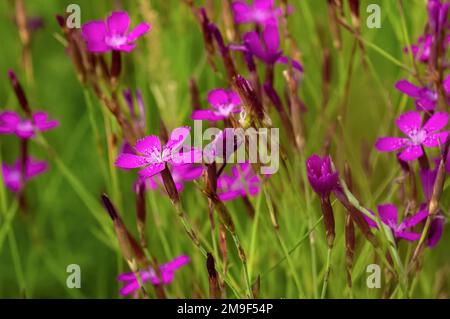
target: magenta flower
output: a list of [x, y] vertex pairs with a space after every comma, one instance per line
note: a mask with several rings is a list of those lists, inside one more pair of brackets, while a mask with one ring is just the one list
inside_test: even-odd
[[[232, 49], [248, 52], [254, 55], [268, 65], [274, 65], [275, 63], [288, 64], [289, 62], [289, 58], [285, 56], [280, 48], [280, 43], [278, 27], [277, 25], [267, 25], [264, 29], [261, 36], [255, 31], [248, 32], [243, 36], [244, 46], [232, 46]], [[299, 71], [303, 73], [303, 66], [298, 62], [292, 59], [292, 66]]]
[[36, 131], [46, 131], [54, 128], [60, 124], [57, 120], [49, 120], [46, 112], [41, 111], [33, 113], [31, 119], [22, 119], [16, 112], [12, 111], [5, 111], [0, 114], [0, 134], [14, 134], [23, 139], [28, 139], [34, 137]]
[[218, 180], [218, 192], [219, 198], [223, 201], [229, 201], [239, 197], [251, 196], [255, 196], [259, 193], [260, 189], [260, 179], [254, 172], [250, 163], [246, 162], [235, 165], [231, 169], [231, 175], [222, 174]]
[[121, 11], [117, 12], [114, 12], [107, 18], [106, 22], [101, 20], [88, 22], [82, 26], [82, 34], [87, 45], [87, 49], [91, 52], [100, 53], [107, 52], [112, 50], [130, 52], [135, 48], [135, 41], [150, 30], [150, 25], [144, 22], [137, 25], [132, 31], [128, 33], [130, 22], [130, 18], [127, 12]]
[[[428, 212], [426, 209], [426, 205], [421, 205], [419, 212], [412, 216], [406, 219], [399, 224], [398, 221], [398, 212], [396, 206], [392, 204], [384, 204], [377, 206], [378, 211], [381, 222], [390, 228], [395, 238], [402, 238], [411, 241], [415, 241], [420, 238], [421, 234], [409, 231], [408, 229], [417, 225], [422, 221], [428, 217]], [[376, 222], [366, 216], [364, 216], [371, 227], [376, 228], [378, 227]], [[375, 215], [372, 211], [371, 213]]]
[[444, 112], [440, 112], [434, 113], [428, 121], [422, 126], [422, 121], [420, 113], [416, 111], [412, 111], [401, 114], [397, 119], [396, 122], [397, 127], [405, 134], [407, 135], [407, 138], [393, 137], [382, 137], [377, 140], [375, 146], [379, 152], [389, 152], [403, 149], [399, 156], [400, 159], [406, 161], [411, 161], [423, 156], [423, 146], [430, 147], [435, 147], [445, 143], [449, 132], [448, 131], [438, 132], [446, 126], [448, 121], [448, 114]]
[[[418, 38], [418, 40], [416, 44], [411, 45], [411, 50], [413, 55], [415, 59], [423, 63], [428, 63], [430, 56], [433, 43], [433, 36], [429, 35], [425, 35]], [[444, 51], [450, 44], [450, 35], [444, 39], [443, 43]], [[404, 48], [404, 52], [409, 52], [408, 48]]]
[[[173, 281], [176, 271], [190, 262], [190, 257], [182, 255], [169, 262], [160, 266], [161, 279], [159, 278], [155, 270], [149, 267], [147, 270], [141, 270], [139, 273], [143, 284], [150, 282], [153, 285], [168, 285]], [[135, 292], [139, 289], [139, 284], [137, 279], [134, 273], [130, 272], [128, 273], [123, 273], [118, 276], [118, 281], [124, 282], [124, 286], [120, 289], [120, 293], [122, 296], [126, 296]]]
[[179, 165], [193, 163], [195, 160], [196, 151], [194, 149], [184, 150], [183, 144], [189, 135], [190, 131], [190, 127], [181, 127], [172, 131], [170, 139], [162, 149], [160, 140], [158, 136], [151, 135], [137, 141], [135, 146], [135, 150], [139, 155], [128, 153], [121, 153], [117, 158], [115, 164], [118, 168], [129, 169], [144, 167], [146, 167], [139, 172], [139, 176], [150, 177], [160, 172], [165, 168], [165, 164]]
[[42, 161], [37, 161], [30, 157], [26, 159], [25, 168], [25, 175], [23, 179], [22, 176], [21, 160], [16, 160], [13, 165], [10, 166], [4, 163], [2, 165], [2, 170], [3, 178], [5, 185], [10, 191], [14, 192], [18, 192], [23, 189], [24, 183], [36, 176], [43, 173], [47, 170], [48, 166], [46, 162]]
[[439, 0], [429, 0], [427, 5], [428, 15], [428, 25], [432, 34], [439, 34], [443, 28], [449, 28], [448, 19], [448, 14], [450, 3], [448, 2], [443, 3]]
[[[184, 182], [191, 181], [195, 180], [199, 178], [203, 172], [203, 166], [197, 166], [190, 164], [185, 164], [187, 165], [174, 166], [170, 169], [177, 191], [180, 192], [184, 189]], [[147, 177], [139, 176], [137, 183], [144, 183], [146, 189], [155, 190], [161, 187], [164, 189], [164, 186], [162, 178], [160, 174], [158, 174], [151, 177]]]
[[332, 162], [330, 156], [325, 156], [322, 158], [315, 154], [309, 157], [306, 163], [307, 173], [308, 179], [313, 189], [316, 193], [322, 197], [329, 195], [331, 191], [335, 189], [338, 185], [339, 181], [339, 176], [337, 172], [333, 171], [332, 166]]
[[[406, 80], [400, 80], [395, 84], [395, 88], [411, 97], [415, 100], [416, 109], [420, 111], [432, 111], [435, 109], [438, 99], [438, 94], [433, 90], [427, 87], [419, 87]], [[446, 76], [448, 77], [444, 81], [444, 88], [447, 98], [449, 105], [450, 103], [450, 76]]]
[[212, 110], [195, 110], [190, 117], [194, 120], [202, 120], [217, 121], [226, 119], [234, 113], [239, 113], [241, 110], [241, 102], [238, 94], [231, 90], [219, 89], [215, 89], [210, 91], [207, 98], [208, 102], [213, 108]]
[[234, 15], [236, 24], [253, 23], [264, 26], [270, 24], [277, 24], [277, 18], [282, 15], [282, 8], [275, 8], [274, 4], [274, 0], [254, 0], [253, 4], [247, 4], [245, 1], [239, 0], [232, 3], [232, 8]]

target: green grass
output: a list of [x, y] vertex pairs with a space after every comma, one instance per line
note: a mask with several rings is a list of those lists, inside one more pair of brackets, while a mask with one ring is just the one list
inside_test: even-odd
[[[326, 1], [293, 1], [294, 12], [289, 21], [290, 30], [301, 51], [305, 72], [300, 94], [307, 107], [305, 154], [289, 151], [287, 165], [271, 178], [266, 191], [251, 199], [256, 211], [255, 220], [249, 220], [241, 200], [226, 203], [247, 256], [250, 283], [261, 275], [261, 298], [317, 298], [321, 296], [327, 261], [327, 246], [318, 197], [312, 192], [305, 175], [304, 161], [311, 153], [320, 153], [329, 127], [334, 122], [339, 123], [331, 144], [331, 153], [337, 167], [343, 172], [344, 162], [348, 162], [352, 170], [355, 193], [363, 206], [372, 209], [379, 203], [398, 202], [398, 185], [392, 181], [401, 174], [392, 154], [379, 154], [371, 147], [379, 135], [395, 133], [394, 118], [402, 111], [413, 108], [413, 102], [392, 88], [396, 80], [410, 76], [404, 69], [413, 70], [411, 58], [401, 50], [420, 35], [426, 22], [425, 2], [418, 0], [404, 1], [405, 10], [403, 16], [394, 0], [378, 0], [382, 10], [382, 29], [367, 29], [363, 22], [362, 37], [367, 53], [357, 50], [354, 59], [349, 58], [355, 38], [343, 29], [343, 51], [337, 51], [332, 47], [326, 11]], [[85, 90], [78, 81], [71, 62], [57, 36], [60, 32], [54, 16], [65, 11], [66, 6], [74, 1], [39, 1], [26, 1], [28, 15], [43, 17], [46, 26], [32, 35], [33, 81], [27, 82], [21, 59], [21, 45], [14, 19], [13, 2], [0, 1], [0, 38], [3, 42], [0, 63], [0, 109], [20, 110], [7, 76], [7, 69], [15, 70], [25, 89], [32, 108], [46, 110], [62, 125], [33, 141], [30, 151], [35, 158], [49, 160], [51, 169], [27, 185], [28, 215], [20, 211], [13, 195], [0, 185], [0, 298], [117, 298], [119, 287], [115, 276], [129, 268], [120, 254], [111, 222], [101, 205], [100, 194], [106, 191], [117, 205], [128, 228], [137, 238], [133, 184], [136, 173], [115, 169], [108, 155], [107, 137], [121, 131], [91, 92]], [[191, 110], [188, 83], [192, 75], [197, 79], [203, 104], [208, 90], [227, 85], [223, 73], [214, 73], [206, 62], [201, 31], [188, 8], [178, 0], [145, 1], [153, 10], [153, 30], [140, 40], [134, 52], [124, 56], [124, 73], [120, 83], [124, 87], [142, 89], [147, 112], [148, 134], [158, 134], [159, 119], [163, 118], [169, 128], [193, 123], [189, 118]], [[208, 297], [208, 276], [205, 259], [188, 238], [168, 198], [157, 192], [148, 192], [147, 197], [148, 211], [147, 230], [148, 250], [162, 263], [180, 254], [190, 255], [191, 263], [177, 273], [174, 282], [165, 289], [169, 297]], [[331, 298], [381, 298], [387, 278], [384, 265], [381, 289], [368, 289], [366, 267], [373, 263], [383, 264], [369, 243], [358, 233], [353, 274], [353, 289], [349, 290], [346, 283], [344, 236], [345, 212], [337, 201], [332, 203], [335, 210], [337, 236], [330, 260], [331, 271], [325, 296]], [[421, 271], [409, 281], [408, 296], [420, 298], [448, 297], [450, 290], [449, 234], [447, 226], [440, 244], [433, 250], [426, 249], [421, 259]], [[209, 250], [217, 251], [211, 238], [207, 200], [192, 183], [187, 185], [181, 196], [188, 218], [201, 235]], [[245, 297], [246, 285], [237, 252], [229, 235], [228, 248], [230, 256], [227, 297]], [[322, 40], [332, 52], [332, 77], [329, 103], [325, 111], [321, 103]], [[83, 21], [105, 18], [112, 9], [114, 1], [79, 1]], [[1, 159], [10, 163], [20, 154], [17, 140], [10, 136], [0, 136]], [[81, 266], [81, 289], [68, 289], [66, 267], [73, 263]], [[136, 1], [120, 1], [131, 16], [133, 26], [146, 18]], [[271, 225], [270, 212], [271, 204], [275, 204], [279, 225], [278, 231]], [[402, 241], [399, 246], [400, 263], [405, 263], [409, 244]], [[450, 190], [448, 186], [442, 196], [441, 205], [448, 214]], [[277, 66], [276, 87], [283, 88], [282, 66]], [[347, 115], [343, 121], [338, 121], [342, 103], [347, 99]], [[365, 0], [360, 2], [362, 19], [366, 18], [365, 7], [371, 2]], [[281, 144], [289, 148], [291, 144], [281, 129]], [[370, 172], [365, 169], [362, 160], [367, 157], [373, 168]], [[351, 79], [346, 78], [350, 62], [354, 64]], [[391, 297], [406, 297], [399, 288]], [[277, 115], [272, 113], [275, 127], [280, 127]], [[364, 143], [368, 145], [369, 155], [363, 148]], [[347, 80], [350, 84], [346, 99]]]

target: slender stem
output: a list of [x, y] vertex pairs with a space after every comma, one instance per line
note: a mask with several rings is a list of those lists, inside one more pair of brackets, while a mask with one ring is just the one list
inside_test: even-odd
[[246, 285], [248, 298], [252, 299], [254, 298], [251, 284], [248, 272], [247, 266], [247, 262], [244, 251], [239, 238], [237, 234], [235, 232], [231, 233], [231, 234], [236, 247], [239, 253], [239, 256], [242, 264]]
[[329, 283], [329, 278], [331, 270], [331, 261], [332, 251], [332, 247], [328, 247], [327, 260], [326, 267], [326, 271], [323, 283], [321, 295], [321, 299], [324, 299], [327, 291], [328, 281]]

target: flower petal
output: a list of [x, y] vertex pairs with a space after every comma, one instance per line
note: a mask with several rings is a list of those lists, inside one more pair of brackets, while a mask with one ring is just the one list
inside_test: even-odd
[[128, 53], [132, 51], [136, 46], [135, 44], [122, 44], [124, 45], [120, 45], [117, 49], [117, 50], [126, 52]]
[[148, 164], [149, 163], [149, 159], [144, 157], [132, 154], [124, 153], [126, 154], [120, 154], [117, 158], [115, 162], [115, 166], [125, 169], [129, 169], [141, 167]]
[[196, 110], [192, 112], [191, 119], [196, 120], [202, 120], [217, 121], [226, 119], [227, 117], [223, 115], [217, 115], [213, 112], [209, 110]]
[[190, 262], [190, 258], [189, 257], [185, 255], [182, 255], [177, 257], [171, 261], [161, 266], [166, 270], [175, 271], [183, 266], [188, 264]]
[[165, 164], [163, 163], [154, 163], [156, 164], [151, 164], [142, 170], [138, 172], [139, 175], [145, 177], [150, 177], [161, 172], [165, 167]]
[[48, 169], [48, 165], [46, 162], [42, 161], [36, 161], [30, 158], [29, 158], [26, 163], [26, 167], [25, 178], [28, 180], [35, 176], [40, 174], [44, 172]]
[[302, 64], [294, 59], [289, 59], [289, 57], [285, 56], [280, 56], [277, 61], [277, 63], [281, 63], [282, 64], [287, 65], [291, 63], [293, 68], [300, 72], [304, 72], [304, 69]]
[[274, 4], [274, 0], [254, 0], [253, 7], [262, 10], [268, 10], [273, 8]]
[[265, 27], [262, 34], [263, 38], [267, 51], [271, 54], [277, 53], [279, 50], [280, 45], [279, 34], [278, 26], [276, 25], [270, 24]]
[[59, 121], [55, 120], [52, 120], [48, 121], [48, 114], [45, 112], [40, 111], [38, 112], [34, 112], [32, 116], [34, 124], [40, 131], [46, 131], [51, 129], [59, 125]]
[[400, 91], [406, 94], [411, 97], [415, 98], [419, 97], [421, 90], [421, 88], [417, 86], [406, 80], [400, 80], [395, 84], [395, 88]]
[[411, 161], [416, 159], [423, 155], [423, 150], [421, 146], [419, 145], [409, 145], [405, 150], [400, 153], [399, 158], [402, 160], [407, 161]]
[[428, 99], [422, 98], [420, 98], [415, 101], [416, 109], [419, 111], [432, 111], [435, 109], [436, 105], [436, 101]]
[[407, 229], [411, 227], [415, 226], [428, 217], [429, 214], [427, 210], [425, 209], [423, 209], [419, 211], [419, 212], [412, 216], [406, 219], [399, 225], [398, 230], [403, 231], [401, 230]]
[[385, 224], [391, 227], [396, 226], [398, 222], [398, 212], [396, 206], [392, 204], [384, 204], [382, 205], [378, 205], [377, 207], [381, 221]]
[[449, 132], [443, 132], [439, 133], [436, 133], [428, 135], [426, 139], [423, 142], [424, 145], [428, 147], [437, 147], [440, 145], [444, 145], [446, 142]]
[[251, 12], [251, 8], [248, 4], [243, 1], [234, 1], [232, 4], [232, 8], [234, 15], [235, 22], [238, 24], [249, 23], [252, 17]]
[[1, 113], [0, 114], [0, 134], [9, 134], [14, 133], [18, 124], [20, 123], [20, 117], [16, 112], [10, 111], [5, 111]]
[[151, 156], [160, 156], [161, 150], [161, 142], [158, 136], [152, 135], [145, 137], [137, 141], [135, 147], [138, 152]]
[[258, 34], [256, 31], [252, 31], [245, 34], [244, 33], [243, 39], [245, 44], [251, 52], [252, 53], [259, 58], [263, 60], [267, 59], [266, 58], [266, 54]]
[[444, 90], [448, 96], [449, 94], [450, 96], [450, 75], [448, 75], [444, 81], [443, 84]]
[[378, 151], [385, 152], [389, 152], [398, 150], [406, 146], [408, 141], [409, 140], [404, 138], [390, 137], [382, 137], [384, 138], [379, 138], [376, 142], [375, 146]]
[[397, 119], [396, 122], [397, 127], [404, 133], [409, 136], [411, 132], [418, 131], [421, 127], [421, 123], [422, 121], [420, 112], [414, 111], [410, 111], [400, 115]]
[[112, 49], [104, 42], [87, 42], [87, 47], [88, 51], [95, 53], [102, 53], [110, 51]]
[[143, 35], [149, 31], [150, 31], [151, 27], [152, 26], [144, 22], [143, 22], [139, 24], [128, 34], [127, 38], [129, 42], [134, 42], [135, 40]]
[[395, 237], [400, 238], [402, 238], [411, 241], [416, 241], [420, 239], [421, 234], [417, 233], [402, 231], [398, 231], [400, 232], [395, 232]]
[[88, 43], [91, 42], [104, 42], [104, 41], [106, 34], [106, 26], [104, 22], [105, 21], [92, 21], [82, 25], [81, 29], [83, 37]]
[[423, 128], [424, 129], [429, 133], [435, 132], [440, 130], [444, 128], [447, 124], [449, 119], [449, 117], [448, 113], [444, 112], [437, 112], [432, 115], [432, 116], [425, 124]]
[[174, 129], [171, 133], [169, 140], [166, 145], [165, 144], [164, 150], [168, 150], [171, 152], [174, 150], [178, 150], [182, 145], [190, 133], [190, 127], [184, 126], [186, 127], [181, 127]]
[[212, 90], [208, 93], [207, 102], [216, 108], [220, 108], [221, 106], [228, 105], [230, 102], [228, 92], [227, 90], [220, 88]]
[[123, 11], [116, 11], [118, 12], [113, 12], [107, 19], [107, 23], [109, 34], [110, 36], [117, 35], [122, 36], [126, 34], [128, 30], [130, 23], [130, 18], [127, 12]]
[[241, 192], [239, 191], [226, 191], [218, 194], [220, 200], [223, 201], [228, 201], [233, 200], [239, 197], [241, 197]]
[[430, 225], [429, 233], [428, 234], [427, 243], [428, 247], [432, 248], [435, 247], [441, 238], [443, 232], [445, 219], [442, 215], [438, 215], [436, 216], [435, 216]]

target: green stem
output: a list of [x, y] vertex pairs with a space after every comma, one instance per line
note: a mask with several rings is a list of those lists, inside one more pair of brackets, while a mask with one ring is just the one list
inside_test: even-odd
[[326, 270], [322, 288], [321, 297], [321, 299], [324, 299], [327, 291], [328, 281], [329, 283], [329, 278], [331, 270], [331, 261], [332, 251], [332, 247], [328, 247], [327, 259], [326, 266]]

